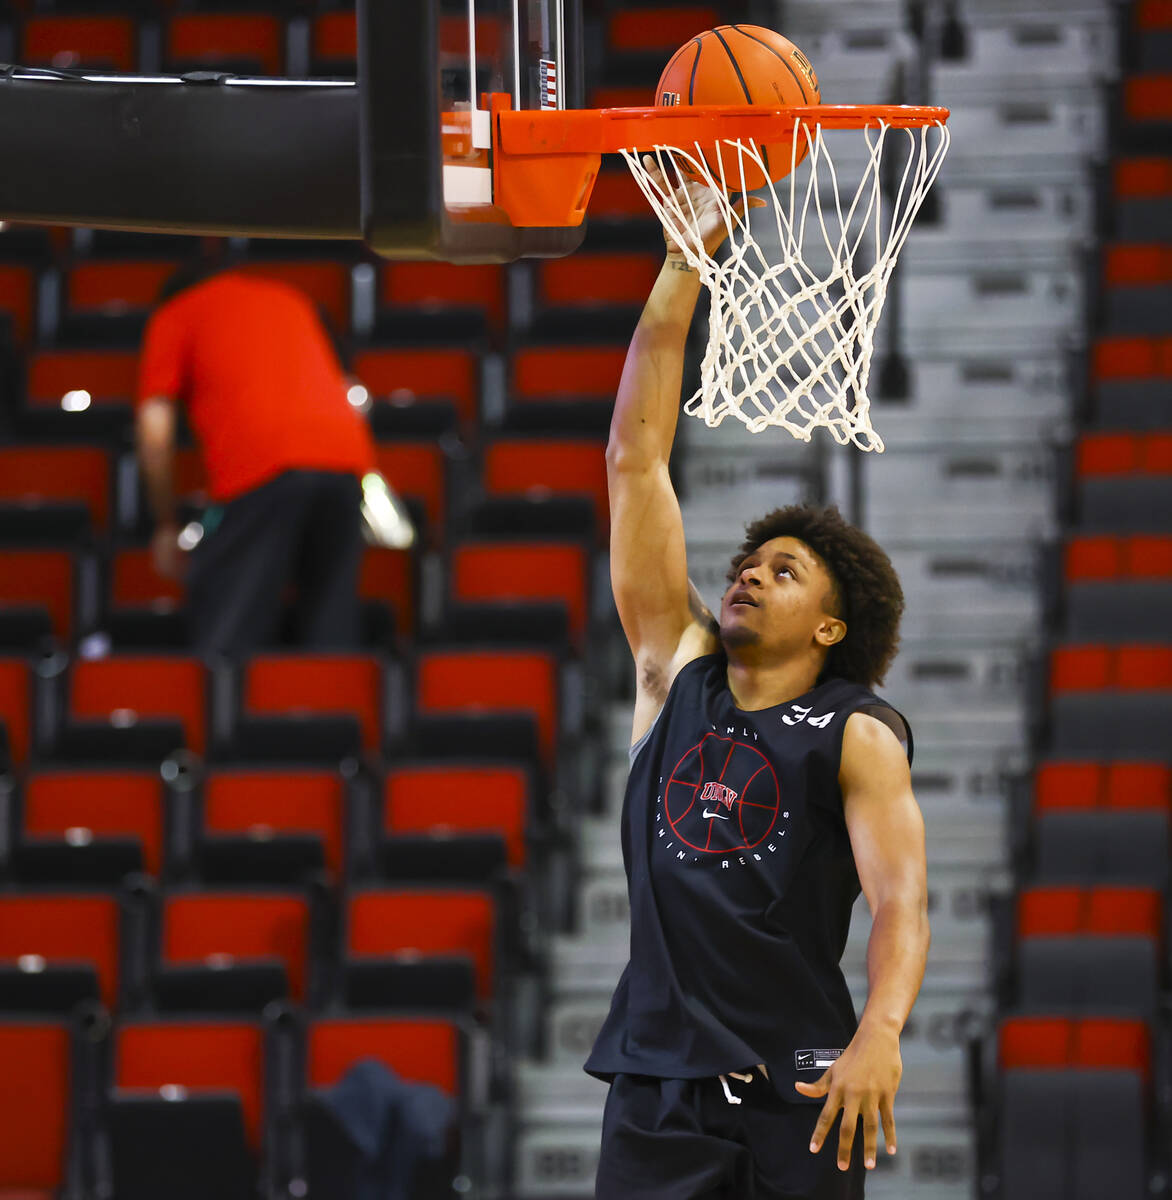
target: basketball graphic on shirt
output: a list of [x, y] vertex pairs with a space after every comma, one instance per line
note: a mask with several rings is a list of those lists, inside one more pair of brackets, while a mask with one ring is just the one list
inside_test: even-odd
[[770, 761], [753, 745], [712, 733], [684, 754], [665, 783], [663, 802], [664, 817], [680, 842], [701, 853], [724, 854], [753, 849], [774, 830], [781, 803], [776, 775]]

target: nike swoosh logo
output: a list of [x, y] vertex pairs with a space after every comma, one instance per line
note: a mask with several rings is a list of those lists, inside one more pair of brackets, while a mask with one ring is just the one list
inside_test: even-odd
[[712, 818], [729, 819], [728, 814], [721, 813], [716, 811], [711, 811], [705, 808], [703, 815], [704, 818]]

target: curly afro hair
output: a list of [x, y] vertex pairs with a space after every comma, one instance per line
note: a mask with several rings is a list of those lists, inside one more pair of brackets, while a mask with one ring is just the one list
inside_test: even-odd
[[836, 508], [795, 505], [777, 509], [746, 525], [744, 542], [732, 560], [728, 580], [734, 580], [742, 562], [764, 543], [778, 537], [794, 537], [809, 547], [820, 559], [831, 576], [833, 613], [847, 624], [847, 636], [830, 648], [822, 675], [839, 677], [871, 687], [881, 683], [897, 651], [904, 598], [899, 579], [887, 555], [870, 536], [846, 521]]

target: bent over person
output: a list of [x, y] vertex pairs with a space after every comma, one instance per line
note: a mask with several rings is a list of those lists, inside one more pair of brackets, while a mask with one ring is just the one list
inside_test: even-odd
[[184, 405], [206, 469], [211, 506], [203, 519], [205, 534], [192, 553], [186, 574], [188, 610], [193, 644], [199, 652], [241, 656], [272, 642], [279, 628], [286, 588], [293, 588], [297, 644], [316, 649], [354, 647], [359, 639], [358, 579], [363, 550], [361, 478], [374, 467], [374, 445], [362, 417], [348, 404], [345, 378], [325, 329], [307, 296], [286, 284], [211, 265], [192, 264], [169, 279], [146, 331], [140, 362], [136, 418], [138, 454], [156, 524], [152, 548], [157, 571], [175, 578], [181, 573], [174, 480], [177, 405]]
[[[618, 393], [607, 454], [612, 527], [611, 566], [615, 599], [638, 673], [630, 768], [622, 815], [622, 843], [631, 907], [630, 957], [585, 1070], [609, 1083], [596, 1188], [599, 1200], [853, 1200], [862, 1196], [866, 1169], [875, 1166], [881, 1125], [888, 1154], [897, 1150], [892, 1104], [901, 1077], [900, 1034], [922, 981], [928, 944], [924, 829], [910, 783], [911, 732], [904, 718], [872, 693], [895, 654], [904, 598], [884, 551], [832, 509], [789, 506], [752, 521], [735, 555], [718, 616], [707, 611], [688, 579], [682, 518], [667, 467], [678, 415], [685, 339], [701, 283], [670, 240], [667, 257], [633, 337]], [[870, 994], [858, 1020], [839, 964], [860, 887], [874, 916], [867, 958]], [[710, 250], [724, 238], [719, 215], [705, 213]]]

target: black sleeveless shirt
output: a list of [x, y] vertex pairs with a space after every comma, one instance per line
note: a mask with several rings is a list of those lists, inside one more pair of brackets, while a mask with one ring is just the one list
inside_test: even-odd
[[631, 908], [630, 958], [584, 1070], [604, 1080], [622, 1073], [674, 1078], [708, 1077], [764, 1063], [781, 1098], [803, 1102], [793, 1083], [816, 1080], [848, 1044], [858, 1024], [840, 963], [860, 886], [846, 827], [838, 778], [844, 726], [852, 712], [864, 711], [888, 724], [912, 754], [910, 727], [896, 711], [861, 685], [830, 677], [796, 700], [758, 711], [738, 710], [727, 685], [727, 658], [721, 653], [697, 659], [681, 669], [652, 728], [634, 751], [622, 812], [622, 844]]

